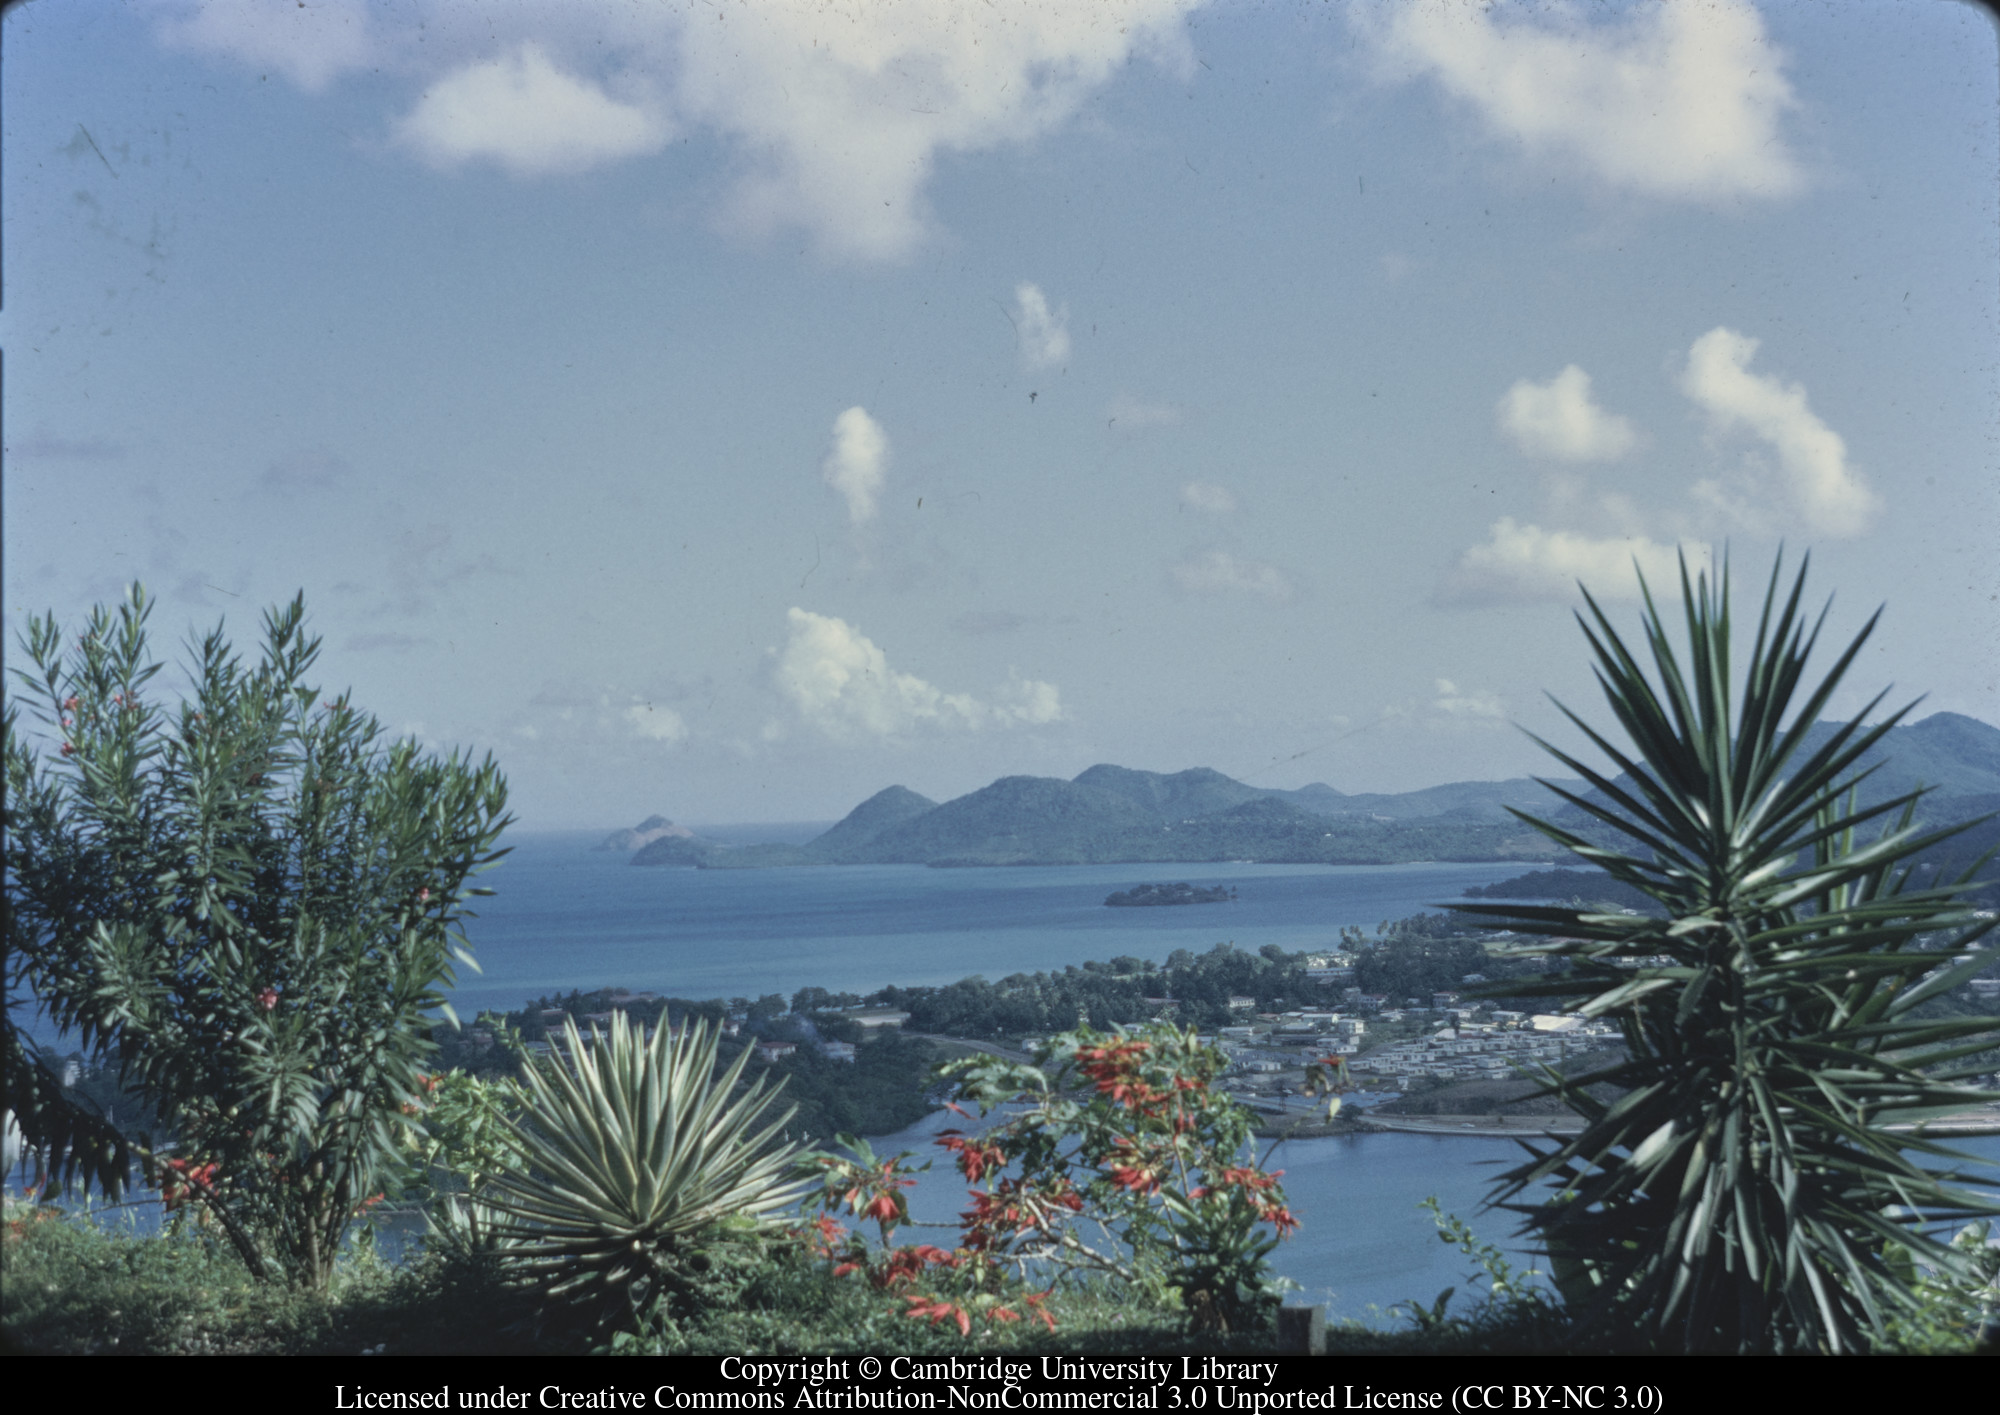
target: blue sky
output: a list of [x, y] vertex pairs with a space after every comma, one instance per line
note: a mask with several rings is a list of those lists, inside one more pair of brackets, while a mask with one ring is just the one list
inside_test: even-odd
[[2000, 722], [1995, 449], [1997, 53], [1985, 13], [1956, 3], [1539, 5], [1075, 3], [207, 4], [31, 1], [4, 14], [5, 605], [11, 633], [32, 612], [73, 616], [138, 579], [158, 594], [162, 645], [222, 618], [246, 641], [262, 608], [302, 589], [325, 645], [320, 674], [402, 732], [499, 756], [526, 827], [831, 818], [891, 782], [943, 799], [1010, 772], [1069, 776], [1100, 760], [1165, 772], [1205, 764], [1261, 785], [1391, 791], [1541, 768], [1520, 726], [1574, 745], [1545, 692], [1601, 718], [1572, 614], [1579, 576], [1632, 623], [1632, 569], [1721, 553], [1757, 582], [1778, 545], [1808, 551], [1837, 634], [1889, 605], [1843, 707], [1882, 688]]

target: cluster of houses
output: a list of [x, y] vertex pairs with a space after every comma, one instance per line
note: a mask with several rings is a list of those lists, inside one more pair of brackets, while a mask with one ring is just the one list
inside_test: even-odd
[[1451, 1080], [1505, 1079], [1544, 1064], [1553, 1066], [1564, 1058], [1617, 1043], [1619, 1031], [1610, 1024], [1567, 1016], [1495, 1011], [1487, 1021], [1471, 1022], [1469, 1009], [1458, 1009], [1456, 1025], [1446, 1026], [1430, 1036], [1397, 1043], [1374, 1051], [1355, 1069], [1406, 1084], [1412, 1079], [1426, 1077]]
[[[822, 1038], [807, 1041], [768, 1039], [759, 1039], [753, 1047], [757, 1058], [769, 1064], [794, 1055], [803, 1048], [818, 1052], [830, 1061], [853, 1063], [858, 1049], [853, 1043]], [[659, 994], [650, 992], [623, 992], [608, 997], [605, 1010], [579, 1015], [575, 1019], [587, 1045], [593, 1028], [607, 1029], [614, 1015], [636, 1005], [659, 1002]], [[866, 1029], [900, 1026], [908, 1018], [908, 1013], [884, 1008], [851, 1009], [844, 1013]], [[530, 1050], [546, 1055], [561, 1055], [568, 1049], [560, 1030], [550, 1030], [545, 1040], [528, 1043]], [[731, 1013], [720, 1026], [723, 1036], [739, 1036], [748, 1017]], [[559, 1029], [568, 1012], [560, 1007], [542, 1010], [541, 1019], [548, 1028]], [[470, 1029], [475, 1046], [483, 1036], [486, 1045], [492, 1045], [491, 1034], [478, 1027]], [[651, 1022], [642, 1028], [643, 1037], [650, 1041], [658, 1027]]]

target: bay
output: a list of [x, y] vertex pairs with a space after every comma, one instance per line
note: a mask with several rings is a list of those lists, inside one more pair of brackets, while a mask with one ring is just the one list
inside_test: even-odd
[[[937, 869], [920, 866], [844, 866], [730, 870], [630, 866], [626, 854], [594, 850], [601, 833], [547, 833], [518, 836], [511, 854], [478, 881], [495, 890], [466, 927], [480, 971], [462, 970], [451, 1001], [463, 1017], [485, 1008], [512, 1010], [534, 996], [620, 986], [687, 998], [785, 996], [807, 985], [865, 994], [887, 985], [934, 986], [979, 973], [993, 979], [1126, 955], [1161, 961], [1177, 948], [1204, 951], [1226, 942], [1251, 952], [1270, 943], [1291, 950], [1334, 947], [1343, 926], [1375, 927], [1461, 897], [1466, 887], [1507, 878], [1529, 867], [1517, 863], [1350, 866], [1236, 864], [1144, 864]], [[1147, 881], [1182, 880], [1237, 889], [1233, 903], [1115, 910], [1102, 904], [1107, 893]]]

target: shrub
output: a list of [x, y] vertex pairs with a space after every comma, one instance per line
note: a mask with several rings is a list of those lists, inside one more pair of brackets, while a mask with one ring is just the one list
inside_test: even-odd
[[493, 1207], [509, 1219], [500, 1232], [504, 1256], [551, 1297], [575, 1306], [597, 1322], [631, 1325], [700, 1297], [704, 1289], [753, 1257], [806, 1187], [788, 1179], [797, 1151], [774, 1143], [791, 1112], [773, 1113], [777, 1095], [760, 1082], [738, 1092], [748, 1052], [717, 1076], [717, 1031], [703, 1018], [673, 1030], [662, 1022], [649, 1041], [619, 1012], [606, 1036], [593, 1027], [587, 1044], [572, 1021], [565, 1022], [563, 1059], [529, 1068], [526, 1113], [512, 1124], [521, 1165], [494, 1174], [485, 1191]]
[[[938, 1138], [972, 1188], [955, 1246], [893, 1245], [893, 1232], [909, 1218], [900, 1190], [910, 1184], [900, 1160], [879, 1161], [859, 1142], [844, 1140], [857, 1158], [823, 1156], [820, 1239], [843, 1272], [857, 1272], [907, 1301], [909, 1316], [970, 1330], [976, 1318], [990, 1325], [1051, 1317], [1045, 1303], [1055, 1281], [1080, 1276], [1109, 1280], [1136, 1292], [1145, 1303], [1177, 1299], [1193, 1329], [1207, 1334], [1264, 1332], [1282, 1296], [1267, 1255], [1296, 1225], [1277, 1180], [1254, 1157], [1250, 1115], [1212, 1086], [1227, 1060], [1189, 1031], [1160, 1024], [1107, 1036], [1082, 1029], [1052, 1039], [1032, 1066], [981, 1055], [944, 1068], [957, 1082], [957, 1098], [1005, 1118], [977, 1136], [948, 1130]], [[842, 1209], [880, 1226], [879, 1251], [840, 1229], [830, 1212]]]
[[12, 704], [6, 714], [8, 987], [25, 984], [40, 1007], [96, 1056], [108, 1056], [173, 1131], [174, 1156], [65, 1104], [7, 1024], [6, 1107], [17, 1112], [29, 1143], [55, 1152], [59, 1176], [120, 1185], [130, 1153], [145, 1155], [170, 1196], [205, 1207], [253, 1273], [325, 1287], [351, 1220], [392, 1183], [429, 1054], [430, 1010], [444, 1010], [455, 958], [470, 962], [461, 930], [471, 875], [497, 858], [507, 789], [494, 763], [425, 755], [414, 742], [386, 743], [376, 720], [305, 685], [320, 645], [305, 634], [303, 600], [267, 613], [262, 661], [244, 665], [218, 627], [193, 646], [193, 695], [171, 712], [147, 693], [160, 668], [148, 654], [149, 601], [137, 585], [115, 613], [100, 606], [71, 645], [50, 616], [30, 623], [22, 645], [32, 670], [19, 673], [48, 735], [46, 751], [21, 736]]
[[[1570, 959], [1571, 971], [1511, 989], [1619, 1022], [1627, 1055], [1589, 1076], [1548, 1076], [1547, 1089], [1586, 1117], [1583, 1133], [1506, 1174], [1498, 1190], [1546, 1247], [1571, 1308], [1586, 1326], [1659, 1348], [1718, 1352], [1853, 1351], [1893, 1344], [1898, 1324], [1919, 1320], [1929, 1305], [1916, 1274], [1927, 1267], [1948, 1284], [1978, 1284], [1971, 1255], [1934, 1237], [1937, 1226], [1996, 1212], [1993, 1202], [1958, 1186], [1961, 1156], [1936, 1140], [1887, 1126], [1996, 1098], [1972, 1084], [1965, 1060], [1990, 1042], [1995, 1018], [1926, 1018], [1920, 1008], [1991, 961], [1976, 945], [1993, 924], [1965, 905], [1962, 885], [1914, 888], [1907, 862], [1951, 831], [1924, 832], [1912, 824], [1918, 792], [1864, 808], [1855, 803], [1856, 764], [1909, 709], [1863, 728], [1880, 697], [1823, 739], [1812, 728], [1875, 626], [1873, 618], [1810, 692], [1801, 685], [1820, 627], [1801, 618], [1804, 568], [1781, 601], [1781, 571], [1774, 567], [1753, 647], [1739, 674], [1733, 668], [1727, 569], [1718, 588], [1682, 569], [1686, 665], [1648, 592], [1643, 621], [1651, 678], [1592, 599], [1584, 626], [1609, 706], [1632, 745], [1626, 750], [1564, 711], [1614, 765], [1605, 773], [1548, 747], [1593, 793], [1555, 789], [1589, 824], [1528, 823], [1659, 904], [1662, 918], [1513, 904], [1454, 906], [1547, 938], [1531, 950]], [[1560, 1192], [1546, 1203], [1520, 1202], [1550, 1183]], [[1602, 1081], [1618, 1092], [1599, 1100], [1586, 1088]]]

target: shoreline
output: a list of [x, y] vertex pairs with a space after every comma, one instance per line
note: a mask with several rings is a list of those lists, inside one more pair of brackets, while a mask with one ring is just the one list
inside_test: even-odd
[[[1264, 1137], [1315, 1138], [1358, 1133], [1410, 1133], [1489, 1138], [1569, 1138], [1583, 1132], [1583, 1119], [1574, 1115], [1528, 1116], [1497, 1116], [1490, 1114], [1397, 1115], [1362, 1112], [1328, 1124], [1304, 1125], [1288, 1130], [1260, 1117], [1256, 1132]], [[1893, 1124], [1884, 1128], [1893, 1133], [1939, 1139], [2000, 1135], [2000, 1108], [1985, 1107], [1927, 1121]]]

